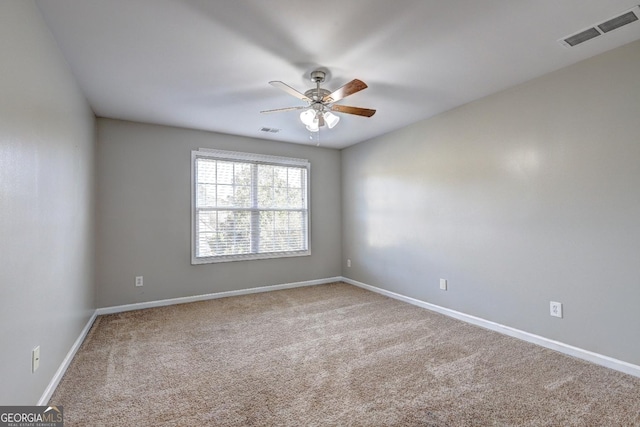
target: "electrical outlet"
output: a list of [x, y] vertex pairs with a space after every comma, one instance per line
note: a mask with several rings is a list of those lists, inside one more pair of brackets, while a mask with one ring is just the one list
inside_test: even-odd
[[350, 268], [351, 266], [351, 259], [347, 259], [347, 267]]
[[554, 317], [558, 317], [561, 318], [563, 317], [562, 310], [562, 303], [558, 302], [551, 301], [550, 304], [550, 315]]
[[142, 287], [143, 285], [143, 276], [136, 276], [135, 281], [135, 286], [138, 287]]
[[36, 373], [34, 372], [39, 368], [40, 358], [40, 347], [38, 346], [32, 350], [32, 373]]
[[445, 279], [440, 279], [440, 285], [439, 285], [441, 290], [447, 290], [447, 280]]

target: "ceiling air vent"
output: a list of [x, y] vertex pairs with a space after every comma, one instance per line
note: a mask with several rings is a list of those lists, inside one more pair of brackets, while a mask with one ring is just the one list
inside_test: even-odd
[[634, 11], [629, 11], [629, 12], [609, 20], [603, 23], [598, 25], [598, 27], [603, 33], [607, 33], [611, 31], [638, 20], [638, 17]]
[[639, 20], [640, 16], [640, 6], [637, 6], [632, 9], [618, 16], [612, 18], [604, 22], [595, 25], [589, 28], [559, 40], [560, 43], [567, 47], [573, 47], [599, 36], [620, 28]]
[[260, 131], [270, 133], [277, 133], [281, 130], [276, 128], [262, 127], [260, 130]]
[[563, 40], [568, 46], [572, 47], [592, 39], [601, 35], [601, 33], [595, 28], [590, 28], [586, 30], [574, 35], [568, 37]]

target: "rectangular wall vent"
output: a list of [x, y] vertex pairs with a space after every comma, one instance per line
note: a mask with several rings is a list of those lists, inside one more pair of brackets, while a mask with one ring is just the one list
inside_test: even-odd
[[632, 9], [622, 14], [574, 34], [563, 38], [558, 41], [566, 47], [573, 47], [592, 39], [610, 32], [637, 21], [640, 19], [640, 6], [637, 6]]

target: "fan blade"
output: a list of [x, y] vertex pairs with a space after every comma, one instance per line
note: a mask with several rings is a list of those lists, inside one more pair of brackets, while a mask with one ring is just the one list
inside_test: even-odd
[[286, 92], [295, 97], [304, 101], [311, 102], [313, 101], [307, 97], [307, 96], [284, 83], [280, 81], [270, 81], [269, 84]]
[[266, 113], [283, 112], [297, 110], [310, 108], [307, 106], [298, 106], [296, 107], [289, 107], [276, 109], [266, 110], [260, 111], [260, 113]]
[[376, 110], [357, 107], [346, 106], [342, 105], [333, 105], [330, 110], [338, 112], [357, 115], [361, 116], [370, 117], [375, 114]]
[[329, 103], [336, 102], [348, 96], [358, 92], [368, 87], [365, 83], [357, 79], [354, 79], [332, 93], [324, 97], [322, 100], [323, 103]]

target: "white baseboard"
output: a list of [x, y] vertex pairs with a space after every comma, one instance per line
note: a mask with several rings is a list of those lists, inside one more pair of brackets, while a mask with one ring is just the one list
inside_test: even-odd
[[124, 305], [100, 308], [96, 310], [98, 315], [112, 314], [117, 313], [135, 310], [157, 307], [179, 304], [229, 297], [257, 293], [309, 286], [324, 284], [341, 281], [342, 277], [329, 278], [307, 281], [260, 287], [231, 291], [220, 292], [193, 296], [168, 299], [139, 303], [128, 304]]
[[389, 291], [344, 277], [335, 277], [315, 280], [229, 291], [193, 296], [100, 308], [96, 309], [76, 340], [50, 382], [37, 404], [41, 406], [47, 404], [98, 315], [110, 314], [141, 309], [178, 304], [271, 291], [324, 284], [341, 281], [356, 286], [414, 305], [433, 311], [485, 328], [557, 351], [581, 359], [635, 376], [640, 378], [640, 366], [636, 365], [576, 347], [523, 331], [470, 315]]
[[372, 291], [382, 295], [449, 316], [453, 318], [532, 343], [581, 359], [634, 376], [640, 377], [640, 366], [606, 356], [543, 337], [494, 322], [460, 312], [416, 299], [350, 279], [342, 276], [341, 280], [346, 283]]
[[43, 406], [47, 404], [74, 357], [87, 335], [97, 316], [97, 314], [94, 310], [94, 312], [82, 330], [78, 338], [77, 338], [61, 364], [51, 380], [41, 397], [37, 403], [38, 406]]

